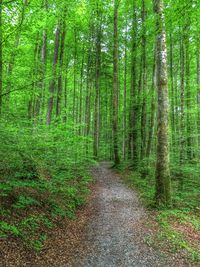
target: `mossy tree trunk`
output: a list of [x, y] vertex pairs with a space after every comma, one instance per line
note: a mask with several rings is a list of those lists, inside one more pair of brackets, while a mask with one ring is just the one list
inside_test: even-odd
[[156, 175], [156, 192], [155, 194], [156, 204], [166, 206], [171, 205], [171, 183], [170, 179], [169, 158], [169, 109], [168, 88], [167, 65], [166, 33], [165, 30], [163, 0], [154, 0], [154, 9], [156, 17], [156, 34], [157, 32], [156, 41], [156, 84], [158, 97], [157, 116], [157, 152]]

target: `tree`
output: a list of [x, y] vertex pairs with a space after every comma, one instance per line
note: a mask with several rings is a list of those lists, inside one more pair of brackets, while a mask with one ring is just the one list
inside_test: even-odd
[[145, 0], [142, 0], [142, 10], [141, 14], [142, 22], [142, 43], [141, 54], [142, 52], [141, 59], [142, 64], [141, 69], [142, 75], [141, 85], [142, 101], [141, 120], [141, 158], [142, 160], [145, 156], [146, 148], [146, 121], [147, 123], [146, 114], [146, 98], [147, 92], [146, 94], [147, 80], [147, 65], [146, 60], [147, 62], [146, 53], [146, 24], [145, 26], [146, 20], [146, 11]]
[[57, 118], [60, 114], [61, 112], [61, 100], [63, 88], [63, 81], [62, 77], [64, 56], [65, 41], [66, 33], [66, 8], [65, 6], [62, 17], [61, 30], [60, 50], [59, 59], [59, 69], [58, 86], [57, 98], [56, 105], [56, 114]]
[[157, 131], [157, 152], [156, 175], [156, 191], [155, 196], [157, 205], [171, 205], [171, 183], [170, 179], [169, 158], [169, 142], [168, 138], [169, 132], [169, 108], [168, 89], [167, 66], [167, 58], [166, 37], [164, 17], [164, 9], [162, 0], [154, 0], [154, 10], [156, 18], [156, 84], [158, 97], [157, 118], [157, 122], [158, 126]]
[[98, 5], [100, 3], [97, 3], [97, 10], [96, 9], [97, 15], [97, 26], [96, 33], [97, 31], [96, 42], [96, 64], [95, 83], [95, 89], [96, 93], [95, 98], [95, 105], [94, 124], [94, 136], [93, 149], [93, 153], [94, 159], [97, 159], [98, 158], [98, 154], [99, 136], [99, 128], [100, 106], [100, 81], [101, 61], [101, 40], [102, 36], [101, 23], [102, 23], [100, 7]]
[[52, 68], [52, 78], [49, 87], [49, 91], [50, 95], [48, 101], [47, 117], [46, 120], [47, 125], [50, 125], [52, 117], [53, 106], [54, 98], [55, 89], [57, 68], [58, 58], [59, 49], [60, 31], [60, 25], [59, 23], [56, 27], [55, 39], [54, 54]]
[[115, 166], [119, 165], [120, 161], [119, 155], [118, 140], [118, 91], [119, 87], [118, 80], [118, 14], [119, 2], [120, 1], [116, 0], [114, 2], [114, 29], [113, 42], [114, 40], [113, 47], [113, 116], [112, 120], [113, 134], [113, 140], [114, 156], [114, 160]]
[[136, 62], [137, 56], [137, 50], [136, 52], [137, 44], [137, 22], [136, 9], [135, 0], [133, 0], [132, 12], [132, 31], [131, 38], [132, 36], [131, 53], [131, 79], [130, 98], [130, 102], [129, 123], [129, 150], [128, 155], [129, 153], [129, 158], [132, 158], [133, 162], [133, 166], [136, 167], [138, 166], [138, 157], [139, 159], [138, 152], [137, 144], [138, 138], [138, 131], [137, 127], [138, 113], [138, 105], [136, 81], [136, 72], [137, 60]]

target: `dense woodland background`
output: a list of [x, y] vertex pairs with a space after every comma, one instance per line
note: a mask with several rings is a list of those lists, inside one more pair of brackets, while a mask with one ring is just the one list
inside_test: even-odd
[[[200, 2], [196, 0], [166, 0], [162, 7], [162, 1], [138, 0], [112, 0], [34, 0], [12, 1], [0, 0], [0, 163], [2, 236], [6, 236], [10, 232], [21, 236], [26, 240], [26, 226], [36, 219], [33, 215], [21, 219], [19, 210], [31, 206], [36, 206], [45, 202], [49, 209], [49, 214], [57, 216], [72, 216], [77, 205], [81, 205], [87, 193], [87, 185], [90, 178], [85, 169], [96, 161], [105, 160], [113, 160], [118, 168], [128, 168], [133, 170], [130, 180], [140, 188], [150, 203], [154, 203], [156, 195], [156, 203], [173, 207], [189, 214], [199, 212], [200, 184], [200, 19]], [[39, 218], [49, 226], [50, 219]], [[167, 69], [168, 75], [162, 84], [163, 72], [165, 76]], [[11, 223], [14, 213], [16, 224]], [[32, 243], [40, 248], [41, 243]], [[157, 84], [160, 76], [161, 84]], [[69, 202], [66, 208], [66, 198]]]

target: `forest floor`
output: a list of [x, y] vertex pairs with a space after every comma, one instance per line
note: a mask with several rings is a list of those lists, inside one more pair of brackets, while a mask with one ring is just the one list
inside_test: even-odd
[[5, 241], [1, 246], [1, 250], [0, 259], [4, 259], [0, 263], [0, 267], [21, 267], [25, 266], [30, 267], [108, 267], [157, 267], [178, 266], [182, 267], [187, 266], [192, 266], [188, 262], [174, 254], [174, 255], [165, 254], [157, 249], [155, 249], [146, 242], [153, 233], [146, 223], [149, 221], [148, 211], [145, 210], [140, 203], [136, 192], [123, 183], [118, 173], [110, 168], [109, 163], [102, 163], [97, 167], [93, 168], [92, 172], [95, 182], [92, 186], [92, 193], [88, 199], [88, 203], [83, 209], [78, 211], [77, 220], [72, 220], [66, 219], [52, 231], [42, 251], [38, 253], [31, 251], [25, 250], [21, 244], [13, 240]]

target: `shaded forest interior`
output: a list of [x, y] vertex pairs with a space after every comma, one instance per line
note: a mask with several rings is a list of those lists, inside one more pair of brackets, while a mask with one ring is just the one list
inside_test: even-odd
[[[159, 207], [169, 207], [177, 210], [176, 216], [183, 214], [186, 221], [199, 227], [200, 171], [200, 13], [200, 2], [196, 0], [120, 0], [28, 0], [12, 1], [0, 0], [0, 183], [0, 201], [1, 209], [0, 236], [4, 238], [15, 234], [31, 247], [40, 250], [47, 235], [38, 236], [39, 229], [30, 233], [29, 225], [39, 225], [48, 228], [52, 228], [52, 220], [59, 217], [67, 216], [74, 219], [76, 208], [84, 203], [88, 193], [88, 183], [92, 180], [87, 168], [99, 160], [109, 160], [114, 162], [114, 166], [120, 170], [131, 169], [129, 181], [140, 189], [148, 204]], [[24, 210], [31, 207], [25, 215]], [[40, 215], [35, 215], [35, 208]]]

